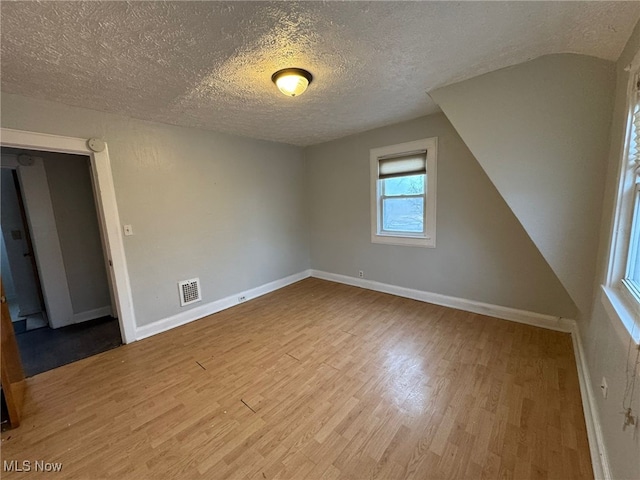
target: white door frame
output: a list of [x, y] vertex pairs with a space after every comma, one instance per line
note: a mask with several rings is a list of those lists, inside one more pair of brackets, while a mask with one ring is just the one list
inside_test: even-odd
[[135, 341], [135, 319], [130, 282], [121, 231], [118, 211], [108, 149], [106, 145], [103, 151], [95, 152], [90, 149], [87, 144], [87, 139], [68, 137], [0, 128], [0, 145], [8, 147], [84, 155], [89, 157], [99, 220], [104, 243], [110, 266], [109, 271], [109, 278], [114, 292], [123, 343], [130, 343]]

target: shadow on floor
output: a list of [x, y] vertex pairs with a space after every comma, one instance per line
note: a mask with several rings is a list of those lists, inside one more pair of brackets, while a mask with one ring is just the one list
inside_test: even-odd
[[90, 356], [115, 348], [122, 344], [118, 320], [111, 317], [105, 317], [89, 321], [56, 329], [47, 327], [16, 333], [16, 337], [24, 370], [25, 376], [29, 377]]

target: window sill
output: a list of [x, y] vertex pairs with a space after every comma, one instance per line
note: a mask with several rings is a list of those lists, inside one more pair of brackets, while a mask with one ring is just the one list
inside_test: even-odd
[[627, 336], [631, 336], [636, 345], [640, 344], [640, 317], [637, 306], [632, 305], [631, 302], [624, 293], [615, 288], [602, 285], [601, 300], [609, 317], [614, 325], [619, 331], [623, 329]]
[[386, 234], [373, 234], [371, 240], [372, 243], [406, 246], [413, 246], [431, 248], [435, 248], [435, 238], [423, 236], [406, 236]]

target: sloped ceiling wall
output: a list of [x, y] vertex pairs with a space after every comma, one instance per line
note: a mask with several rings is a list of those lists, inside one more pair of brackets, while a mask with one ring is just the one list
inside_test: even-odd
[[544, 56], [519, 65], [477, 77], [430, 92], [476, 158], [577, 305], [582, 315], [590, 311], [597, 250], [599, 221], [601, 213], [611, 117], [615, 87], [615, 69], [613, 63], [592, 57], [568, 54]]

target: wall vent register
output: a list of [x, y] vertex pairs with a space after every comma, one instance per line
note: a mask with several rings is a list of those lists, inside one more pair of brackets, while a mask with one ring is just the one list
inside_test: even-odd
[[180, 302], [181, 306], [185, 306], [196, 302], [201, 301], [201, 292], [199, 278], [196, 278], [188, 280], [182, 281], [178, 283], [179, 289], [180, 298]]

